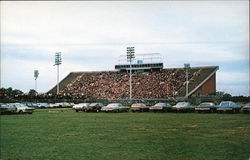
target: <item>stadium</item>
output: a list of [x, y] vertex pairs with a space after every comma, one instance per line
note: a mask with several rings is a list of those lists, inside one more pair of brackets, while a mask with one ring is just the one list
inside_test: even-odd
[[249, 49], [249, 1], [136, 1], [82, 1], [22, 2], [2, 1], [0, 7], [1, 18], [0, 85], [0, 160], [250, 160], [250, 128]]
[[[185, 68], [164, 68], [164, 66], [161, 55], [158, 53], [153, 53], [149, 54], [137, 54], [131, 65], [132, 75], [132, 99], [163, 99], [179, 97], [192, 96], [192, 95], [199, 96], [211, 94], [216, 92], [216, 71], [220, 68], [217, 66], [205, 66]], [[110, 99], [108, 100], [117, 99], [129, 99], [129, 77], [130, 65], [126, 60], [126, 56], [119, 56], [119, 61], [117, 65], [115, 65], [115, 71], [93, 71], [71, 72], [59, 83], [60, 89], [60, 94], [65, 95], [75, 94], [75, 93], [84, 95], [89, 98]], [[47, 93], [56, 93], [56, 85]], [[188, 74], [188, 93], [186, 90], [187, 76]]]

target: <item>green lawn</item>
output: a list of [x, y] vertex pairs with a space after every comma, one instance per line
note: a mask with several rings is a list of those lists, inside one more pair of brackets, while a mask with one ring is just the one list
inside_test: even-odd
[[1, 139], [0, 143], [1, 151], [0, 159], [27, 160], [76, 160], [83, 159], [106, 160], [144, 160], [148, 159], [153, 160], [217, 160], [247, 160], [250, 156], [250, 116], [243, 114], [218, 114], [174, 113], [77, 113], [69, 109], [56, 109], [44, 110], [40, 109], [31, 115], [1, 115]]

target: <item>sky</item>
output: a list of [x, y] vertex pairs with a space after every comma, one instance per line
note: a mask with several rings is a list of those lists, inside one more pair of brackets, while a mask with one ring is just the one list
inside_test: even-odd
[[229, 93], [233, 95], [249, 95], [249, 1], [139, 1], [135, 2], [129, 1], [51, 1], [0, 1], [1, 25], [1, 87], [10, 87], [27, 92], [35, 87], [34, 70], [39, 70], [39, 76], [37, 80], [38, 92], [46, 92], [56, 85], [56, 75], [57, 71], [54, 62], [55, 52], [62, 52], [62, 65], [60, 65], [60, 81], [72, 71], [100, 71], [113, 70], [118, 61], [119, 56], [126, 54], [126, 47], [135, 46], [135, 54], [150, 53], [160, 53], [164, 64], [164, 68], [183, 67], [185, 63], [190, 63], [191, 67], [206, 66], [219, 66], [216, 76], [217, 90]]

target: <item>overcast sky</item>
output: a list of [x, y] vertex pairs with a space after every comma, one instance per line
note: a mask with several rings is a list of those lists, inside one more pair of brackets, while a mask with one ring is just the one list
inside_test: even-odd
[[38, 92], [46, 92], [56, 84], [56, 68], [54, 65], [54, 56], [55, 52], [62, 52], [62, 64], [60, 67], [60, 79], [62, 79], [68, 74], [73, 71], [91, 71], [114, 70], [114, 65], [118, 63], [118, 57], [122, 54], [126, 54], [126, 46], [134, 46], [136, 54], [143, 53], [159, 53], [163, 56], [164, 68], [177, 67], [183, 67], [183, 63], [190, 63], [191, 67], [216, 65], [220, 67], [217, 73], [217, 90], [227, 92], [234, 95], [248, 95], [249, 87], [249, 1], [159, 1], [153, 2], [147, 1], [129, 2], [119, 1], [107, 1], [109, 2], [96, 1], [92, 2], [88, 1], [60, 1], [53, 2], [45, 1], [31, 2], [5, 1], [1, 1], [1, 59], [2, 63], [1, 68], [2, 73], [1, 76], [2, 87], [10, 87], [23, 90], [26, 93], [35, 86], [34, 75], [34, 69], [39, 70], [38, 87]]

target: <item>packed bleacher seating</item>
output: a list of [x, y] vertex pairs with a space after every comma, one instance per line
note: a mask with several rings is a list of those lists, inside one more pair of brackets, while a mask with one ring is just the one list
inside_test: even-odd
[[[129, 72], [111, 71], [101, 71], [97, 72], [72, 72], [60, 82], [60, 95], [65, 95], [69, 96], [76, 95], [81, 95], [88, 98], [113, 99], [125, 98], [129, 98]], [[132, 98], [146, 99], [151, 98], [164, 98], [185, 96], [186, 77], [186, 73], [184, 68], [169, 68], [167, 69], [163, 69], [156, 71], [149, 71], [145, 72], [141, 71], [137, 71], [133, 72], [132, 79]], [[197, 86], [205, 80], [211, 74], [219, 68], [216, 66], [212, 66], [208, 67], [194, 67], [189, 69], [189, 92], [193, 90]], [[56, 87], [54, 87], [47, 93], [56, 93]]]
[[[89, 97], [100, 98], [107, 98], [111, 99], [118, 98], [129, 98], [129, 73], [125, 72], [118, 72], [114, 71], [112, 72], [84, 72], [69, 83], [66, 86], [60, 93], [83, 93]], [[132, 76], [132, 87], [133, 93], [132, 98], [160, 98], [173, 97], [178, 95], [178, 91], [185, 83], [185, 73], [183, 69], [163, 69], [162, 71], [146, 72], [134, 72]], [[189, 75], [191, 79], [195, 75], [191, 71]]]

